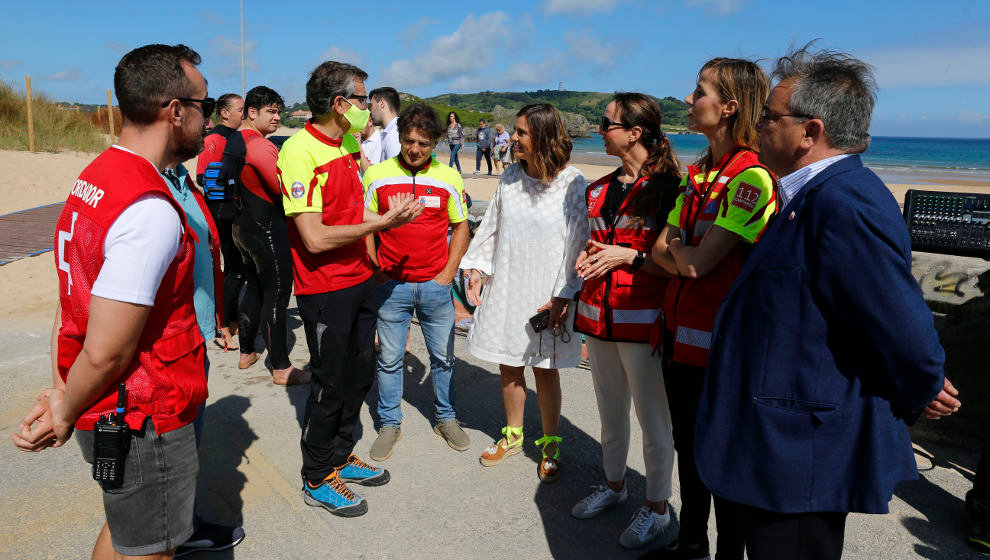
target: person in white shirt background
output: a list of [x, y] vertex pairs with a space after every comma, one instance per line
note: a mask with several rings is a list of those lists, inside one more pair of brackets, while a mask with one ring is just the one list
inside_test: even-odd
[[374, 155], [364, 150], [372, 165], [396, 156], [400, 151], [400, 145], [397, 124], [401, 103], [398, 91], [391, 87], [381, 87], [372, 90], [369, 94], [371, 117], [372, 123], [377, 127], [382, 129], [380, 133], [380, 152], [376, 161]]

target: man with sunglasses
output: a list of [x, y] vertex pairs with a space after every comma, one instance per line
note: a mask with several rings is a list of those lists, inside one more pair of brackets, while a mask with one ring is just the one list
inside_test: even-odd
[[[45, 391], [12, 438], [16, 446], [29, 452], [64, 445], [75, 429], [84, 459], [93, 463], [96, 450], [94, 428], [101, 417], [115, 412], [117, 425], [126, 426], [121, 448], [123, 480], [101, 482], [106, 522], [93, 549], [92, 558], [132, 557], [168, 558], [193, 534], [193, 510], [198, 465], [193, 420], [208, 394], [204, 368], [204, 340], [196, 321], [193, 280], [195, 235], [163, 172], [200, 153], [204, 126], [214, 106], [199, 70], [200, 55], [183, 45], [147, 45], [125, 54], [115, 70], [114, 85], [123, 119], [120, 141], [97, 157], [76, 180], [57, 223], [54, 242], [61, 301], [53, 330], [53, 388]], [[119, 384], [124, 387], [125, 399], [121, 410], [116, 407]]]
[[372, 269], [365, 240], [369, 234], [408, 223], [423, 211], [412, 196], [398, 196], [388, 201], [390, 210], [381, 216], [365, 209], [358, 164], [342, 141], [346, 135], [363, 130], [370, 117], [365, 86], [366, 73], [353, 65], [327, 60], [313, 71], [306, 85], [306, 99], [313, 116], [303, 129], [284, 142], [277, 161], [284, 211], [288, 218], [295, 294], [310, 353], [311, 391], [306, 406], [301, 439], [304, 502], [343, 517], [362, 516], [368, 509], [367, 502], [345, 485], [346, 481], [373, 487], [389, 482], [389, 472], [366, 463], [352, 454], [360, 409], [372, 382], [375, 367], [374, 334], [377, 310]]

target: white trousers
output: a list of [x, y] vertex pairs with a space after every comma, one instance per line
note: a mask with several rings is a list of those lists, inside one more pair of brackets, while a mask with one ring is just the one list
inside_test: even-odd
[[602, 341], [589, 336], [586, 340], [594, 385], [601, 422], [601, 438], [604, 474], [608, 481], [617, 482], [624, 479], [630, 440], [630, 403], [635, 401], [635, 408], [643, 436], [643, 451], [646, 470], [647, 501], [660, 501], [668, 499], [671, 495], [674, 450], [670, 415], [664, 385], [659, 353], [652, 355], [653, 349], [648, 343]]

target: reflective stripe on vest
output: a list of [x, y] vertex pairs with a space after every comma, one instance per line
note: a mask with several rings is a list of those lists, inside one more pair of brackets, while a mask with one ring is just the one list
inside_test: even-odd
[[604, 218], [599, 216], [597, 217], [589, 218], [589, 227], [590, 231], [606, 231], [609, 229]]
[[577, 313], [582, 316], [592, 321], [597, 322], [601, 315], [601, 308], [592, 305], [582, 300], [579, 300], [577, 308]]
[[682, 344], [708, 350], [710, 347], [712, 332], [706, 331], [681, 326], [677, 326], [676, 342]]
[[651, 325], [659, 318], [660, 309], [614, 309], [612, 315], [613, 323], [618, 324], [646, 324]]

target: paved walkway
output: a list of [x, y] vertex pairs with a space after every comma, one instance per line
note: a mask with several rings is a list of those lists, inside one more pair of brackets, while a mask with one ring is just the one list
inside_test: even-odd
[[[299, 429], [308, 387], [276, 388], [260, 362], [245, 372], [236, 369], [236, 355], [210, 346], [211, 372], [199, 496], [206, 518], [245, 526], [248, 538], [234, 550], [188, 557], [192, 559], [505, 559], [635, 559], [639, 553], [619, 548], [616, 538], [640, 504], [645, 489], [641, 436], [634, 417], [628, 476], [630, 501], [594, 520], [576, 520], [569, 515], [570, 507], [600, 480], [599, 420], [589, 371], [578, 369], [562, 370], [563, 414], [561, 425], [565, 471], [558, 483], [541, 485], [536, 477], [537, 453], [531, 442], [541, 435], [534, 392], [529, 390], [526, 412], [526, 452], [490, 469], [479, 466], [478, 457], [503, 424], [497, 367], [469, 356], [462, 337], [456, 337], [456, 386], [460, 419], [473, 442], [468, 452], [454, 452], [431, 431], [432, 388], [422, 335], [414, 328], [412, 352], [406, 355], [403, 437], [392, 457], [383, 464], [392, 472], [392, 482], [380, 488], [355, 488], [369, 500], [370, 513], [358, 519], [343, 519], [304, 505], [300, 493]], [[73, 440], [66, 447], [35, 454], [19, 453], [9, 441], [1, 441], [0, 452], [0, 559], [86, 558], [103, 519], [98, 489]], [[965, 530], [962, 501], [976, 458], [974, 452], [926, 445], [935, 462], [918, 455], [922, 479], [898, 485], [888, 516], [851, 515], [847, 527], [845, 553], [846, 560], [959, 559], [972, 558], [961, 537]], [[0, 320], [0, 434], [12, 432], [42, 387], [50, 383], [48, 346], [49, 318], [26, 321]], [[369, 405], [364, 407], [356, 452], [366, 458], [375, 434]], [[290, 309], [294, 363], [305, 363], [306, 350], [300, 322], [293, 303]], [[676, 476], [672, 504], [680, 506]], [[375, 388], [365, 401], [373, 406]]]
[[54, 226], [64, 204], [59, 202], [0, 216], [0, 266], [18, 259], [43, 253], [53, 249]]

